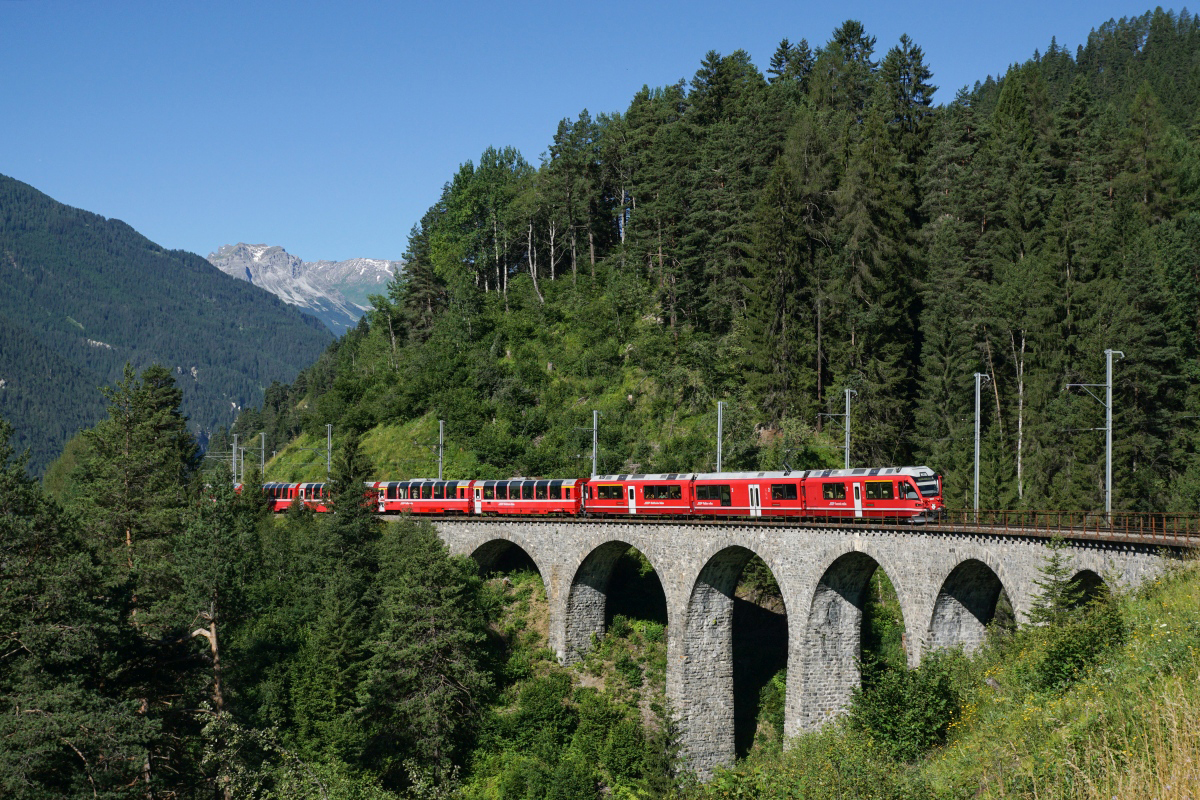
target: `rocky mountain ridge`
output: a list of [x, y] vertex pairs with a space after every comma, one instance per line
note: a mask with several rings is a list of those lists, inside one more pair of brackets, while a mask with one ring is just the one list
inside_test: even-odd
[[369, 306], [367, 296], [384, 292], [395, 271], [403, 268], [403, 261], [357, 258], [340, 261], [324, 260], [309, 262], [289, 253], [281, 247], [264, 244], [239, 243], [232, 245], [224, 245], [208, 255], [208, 261], [226, 274], [245, 280], [274, 294], [287, 303], [319, 319], [335, 334], [340, 334], [355, 324]]

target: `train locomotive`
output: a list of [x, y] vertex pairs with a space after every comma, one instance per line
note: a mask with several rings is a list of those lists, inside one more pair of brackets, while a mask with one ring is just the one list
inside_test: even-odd
[[[366, 489], [377, 497], [377, 512], [385, 514], [500, 516], [570, 516], [702, 518], [792, 518], [826, 522], [872, 519], [921, 523], [938, 519], [944, 508], [941, 476], [926, 466], [831, 470], [597, 475], [585, 480], [574, 479], [438, 480], [420, 479], [366, 483]], [[319, 513], [331, 509], [323, 483], [268, 483], [262, 486], [274, 512], [282, 512], [298, 500]]]

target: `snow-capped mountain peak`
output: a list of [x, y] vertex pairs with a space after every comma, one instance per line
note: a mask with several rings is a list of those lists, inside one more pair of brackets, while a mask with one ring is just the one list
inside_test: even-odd
[[208, 261], [227, 274], [246, 280], [278, 296], [284, 301], [320, 318], [332, 331], [339, 334], [355, 324], [369, 306], [368, 295], [383, 293], [395, 272], [403, 267], [403, 262], [376, 259], [356, 258], [343, 261], [326, 261], [306, 262], [278, 246], [239, 243], [235, 245], [224, 245], [208, 256]]

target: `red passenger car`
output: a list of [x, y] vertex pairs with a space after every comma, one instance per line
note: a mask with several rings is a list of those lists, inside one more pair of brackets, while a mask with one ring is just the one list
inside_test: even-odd
[[401, 513], [406, 512], [424, 514], [470, 513], [470, 481], [439, 481], [427, 479], [414, 479], [405, 481], [379, 482], [373, 485], [379, 499], [379, 511], [383, 513]]
[[299, 485], [294, 483], [269, 482], [263, 484], [263, 491], [268, 500], [271, 512], [284, 512], [295, 499]]
[[694, 491], [695, 495], [694, 514], [701, 515], [755, 517], [769, 517], [788, 516], [798, 518], [803, 515], [804, 508], [802, 484], [803, 473], [785, 472], [698, 473], [695, 477]]
[[594, 476], [587, 483], [585, 504], [589, 514], [610, 515], [686, 515], [691, 513], [693, 499], [692, 486], [693, 475], [684, 473], [672, 474], [638, 474]]
[[471, 486], [473, 497], [472, 514], [524, 515], [578, 515], [582, 508], [584, 482], [576, 479], [515, 479], [474, 481]]

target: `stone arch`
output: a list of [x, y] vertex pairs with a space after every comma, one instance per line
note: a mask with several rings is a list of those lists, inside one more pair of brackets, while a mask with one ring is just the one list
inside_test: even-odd
[[[574, 572], [566, 600], [564, 642], [560, 660], [566, 664], [578, 661], [591, 647], [594, 638], [605, 633], [609, 587], [617, 562], [630, 549], [637, 549], [633, 544], [619, 540], [611, 540], [600, 545], [587, 554]], [[655, 568], [661, 589], [661, 573]], [[644, 552], [638, 549], [644, 557], [649, 558]]]
[[[799, 691], [799, 703], [788, 703], [799, 712], [798, 725], [789, 730], [814, 730], [841, 712], [850, 701], [853, 689], [861, 684], [861, 676], [858, 662], [861, 656], [863, 611], [871, 578], [877, 569], [882, 569], [892, 582], [897, 594], [906, 632], [910, 626], [912, 603], [902, 574], [874, 554], [857, 550], [837, 556], [823, 572], [815, 587], [806, 617], [802, 622], [803, 643], [789, 663], [789, 694]], [[906, 657], [910, 664], [914, 661], [915, 646], [910, 635], [906, 643]], [[799, 685], [793, 689], [794, 676], [799, 676]]]
[[[734, 618], [737, 586], [744, 568], [757, 553], [739, 544], [723, 548], [707, 559], [694, 582], [680, 621], [682, 650], [680, 655], [678, 691], [685, 702], [679, 703], [685, 750], [690, 761], [699, 774], [707, 776], [716, 765], [733, 763], [737, 750], [734, 693]], [[779, 574], [769, 559], [763, 558], [766, 564], [778, 578]]]
[[972, 652], [982, 645], [988, 624], [992, 622], [1001, 596], [1008, 596], [999, 575], [987, 564], [978, 558], [968, 558], [957, 564], [943, 582], [935, 601], [928, 632], [928, 644], [931, 649], [946, 649], [961, 645], [966, 652]]
[[515, 565], [531, 564], [545, 583], [548, 576], [535, 557], [528, 549], [507, 538], [495, 538], [480, 544], [470, 554], [471, 558], [476, 561], [482, 574], [510, 569]]

